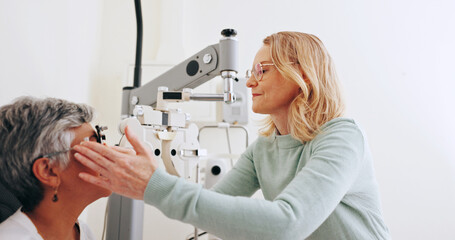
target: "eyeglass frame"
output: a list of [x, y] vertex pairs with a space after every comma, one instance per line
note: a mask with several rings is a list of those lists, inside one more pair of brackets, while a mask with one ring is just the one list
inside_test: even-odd
[[[246, 73], [247, 78], [250, 78], [251, 76], [251, 74], [252, 72], [255, 78], [258, 82], [262, 80], [264, 74], [263, 71], [263, 66], [276, 66], [276, 64], [274, 63], [256, 63], [258, 64], [254, 65], [253, 69], [248, 69]], [[256, 66], [259, 66], [261, 70], [261, 74], [260, 79], [257, 75], [258, 73], [254, 70], [258, 67]], [[295, 62], [289, 62], [285, 64], [295, 64]]]

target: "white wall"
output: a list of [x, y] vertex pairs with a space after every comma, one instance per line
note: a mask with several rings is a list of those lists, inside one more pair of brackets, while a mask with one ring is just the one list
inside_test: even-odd
[[[236, 28], [240, 42], [240, 65], [242, 70], [249, 68], [262, 39], [273, 32], [291, 30], [312, 33], [320, 37], [334, 58], [342, 82], [348, 105], [348, 115], [354, 117], [363, 127], [368, 136], [374, 157], [385, 219], [395, 239], [454, 239], [452, 215], [455, 211], [455, 152], [453, 148], [455, 141], [455, 114], [452, 105], [455, 101], [455, 73], [452, 69], [455, 55], [455, 32], [453, 28], [455, 3], [451, 1], [354, 1], [293, 1], [289, 0], [271, 1], [211, 1], [207, 0], [173, 1], [178, 6], [175, 11], [170, 10], [159, 0], [143, 0], [144, 22], [144, 63], [168, 62], [158, 48], [170, 40], [179, 46], [181, 54], [173, 52], [175, 63], [217, 41], [223, 28]], [[133, 1], [116, 0], [102, 1], [14, 1], [0, 0], [0, 80], [0, 103], [4, 104], [14, 97], [25, 94], [56, 96], [76, 101], [88, 101], [100, 111], [100, 120], [115, 130], [120, 112], [121, 89], [128, 76], [128, 66], [134, 62], [135, 40], [135, 21]], [[101, 231], [99, 221], [104, 212], [102, 199], [91, 206], [87, 212], [89, 222], [99, 237]], [[166, 16], [175, 16], [183, 25], [170, 33], [164, 31], [168, 25], [161, 25]], [[249, 126], [252, 136], [257, 128], [252, 121]], [[114, 140], [118, 135], [113, 131], [107, 136]], [[157, 239], [173, 239], [163, 236], [156, 236]], [[251, 119], [260, 119], [259, 115], [252, 115]], [[65, 20], [52, 21], [58, 17]]]
[[[9, 103], [14, 99], [20, 96], [27, 95], [39, 97], [52, 97], [63, 98], [74, 102], [91, 103], [93, 98], [104, 92], [94, 88], [97, 82], [96, 75], [99, 47], [101, 34], [102, 6], [101, 1], [89, 0], [68, 1], [54, 0], [39, 1], [31, 0], [22, 0], [18, 1], [0, 0], [0, 106]], [[103, 221], [102, 213], [90, 216], [94, 223]], [[98, 225], [93, 224], [97, 233], [101, 231]], [[80, 217], [87, 219], [87, 212]]]
[[20, 95], [46, 96], [59, 97], [78, 102], [89, 102], [91, 73], [97, 59], [98, 30], [101, 16], [99, 1], [60, 1], [56, 0], [48, 1], [16, 1], [0, 0], [0, 79], [1, 83], [0, 90], [0, 104], [4, 105]]

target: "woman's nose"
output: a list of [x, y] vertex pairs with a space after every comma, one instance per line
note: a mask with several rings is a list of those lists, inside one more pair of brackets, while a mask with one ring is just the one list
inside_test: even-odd
[[254, 76], [250, 76], [246, 83], [246, 85], [248, 88], [252, 88], [256, 86], [257, 86], [257, 82]]

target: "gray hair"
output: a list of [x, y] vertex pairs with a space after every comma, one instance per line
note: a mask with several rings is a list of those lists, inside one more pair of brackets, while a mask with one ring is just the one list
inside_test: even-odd
[[[73, 128], [81, 126], [82, 124], [91, 122], [94, 116], [94, 112], [93, 108], [87, 105], [73, 103], [65, 100], [52, 98], [39, 99], [32, 97], [22, 97], [17, 99], [11, 104], [0, 107], [0, 182], [17, 197], [23, 206], [24, 211], [32, 211], [43, 198], [43, 188], [38, 180], [35, 176], [32, 170], [32, 166], [35, 159], [43, 155], [55, 152], [63, 151], [69, 149], [74, 138]], [[51, 164], [56, 164], [64, 169], [69, 164], [69, 153], [65, 154], [60, 154], [49, 157]]]

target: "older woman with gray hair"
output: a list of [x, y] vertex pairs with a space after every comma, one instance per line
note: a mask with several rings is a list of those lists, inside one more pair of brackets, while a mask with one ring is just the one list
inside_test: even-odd
[[77, 175], [81, 172], [91, 171], [74, 159], [72, 147], [85, 140], [99, 141], [99, 135], [89, 123], [93, 120], [94, 111], [91, 107], [83, 104], [77, 104], [59, 99], [51, 98], [41, 99], [30, 97], [22, 97], [10, 104], [0, 107], [0, 183], [18, 199], [23, 206], [0, 225], [0, 239], [93, 239], [93, 235], [85, 225], [79, 223], [77, 219], [86, 206], [98, 199], [110, 195], [110, 191], [82, 181]]

